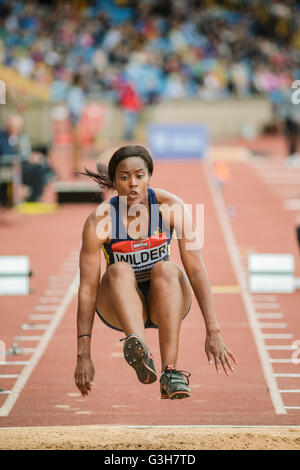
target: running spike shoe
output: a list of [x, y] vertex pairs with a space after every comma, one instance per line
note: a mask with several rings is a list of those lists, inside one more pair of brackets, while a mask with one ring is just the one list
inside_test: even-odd
[[160, 379], [160, 383], [161, 399], [181, 399], [190, 397], [191, 391], [190, 392], [189, 381], [190, 373], [185, 371], [177, 370], [173, 365], [169, 365], [165, 367]]
[[122, 339], [125, 340], [123, 351], [125, 359], [130, 366], [134, 368], [135, 371], [140, 382], [144, 384], [150, 384], [156, 381], [157, 377], [155, 368], [153, 358], [148, 348], [136, 334], [132, 334], [127, 337]]

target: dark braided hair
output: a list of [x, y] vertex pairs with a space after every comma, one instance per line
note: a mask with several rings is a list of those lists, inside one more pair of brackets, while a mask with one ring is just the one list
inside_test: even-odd
[[150, 177], [153, 172], [153, 161], [151, 156], [149, 152], [143, 147], [139, 145], [128, 145], [120, 148], [113, 154], [109, 162], [108, 167], [99, 161], [96, 166], [98, 173], [93, 172], [85, 167], [85, 172], [80, 173], [91, 178], [98, 183], [101, 188], [113, 189], [113, 181], [115, 177], [116, 168], [119, 163], [123, 160], [130, 157], [140, 157], [145, 161]]

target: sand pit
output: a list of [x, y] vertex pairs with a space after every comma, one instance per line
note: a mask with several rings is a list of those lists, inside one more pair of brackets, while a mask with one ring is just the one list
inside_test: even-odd
[[46, 450], [300, 450], [300, 428], [287, 427], [261, 428], [181, 428], [177, 427], [155, 428], [134, 428], [110, 426], [84, 426], [70, 427], [60, 426], [56, 427], [43, 427], [0, 429], [0, 450], [35, 450], [39, 449]]

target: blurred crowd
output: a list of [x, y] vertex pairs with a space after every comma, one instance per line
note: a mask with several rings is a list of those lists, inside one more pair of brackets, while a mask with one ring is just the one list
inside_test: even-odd
[[188, 97], [212, 100], [234, 95], [241, 97], [257, 94], [268, 94], [273, 102], [278, 102], [281, 91], [289, 87], [292, 81], [300, 78], [300, 7], [295, 0], [202, 0], [142, 0], [81, 0], [48, 2], [16, 0], [0, 0], [0, 64], [16, 69], [22, 75], [51, 86], [52, 101], [62, 101], [74, 73], [80, 73], [85, 91], [89, 96], [109, 100], [118, 100], [118, 93], [125, 83], [130, 83], [136, 90], [143, 103], [151, 104], [164, 99]]

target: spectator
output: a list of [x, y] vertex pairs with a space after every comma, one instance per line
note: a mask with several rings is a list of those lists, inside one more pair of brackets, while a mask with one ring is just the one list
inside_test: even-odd
[[131, 141], [134, 139], [138, 120], [138, 116], [141, 109], [141, 101], [139, 96], [132, 83], [128, 82], [121, 84], [119, 91], [120, 95], [119, 100], [120, 107], [123, 109], [124, 115], [124, 139], [127, 141]]
[[32, 151], [29, 139], [27, 135], [23, 130], [23, 120], [21, 116], [17, 115], [11, 115], [7, 122], [6, 128], [0, 131], [0, 163], [5, 159], [6, 162], [13, 162], [17, 157], [21, 163], [21, 183], [24, 185], [29, 187], [29, 194], [27, 198], [27, 202], [38, 202], [42, 196], [45, 184], [48, 181], [47, 176], [51, 170], [46, 161], [46, 157], [40, 152], [36, 151]]
[[288, 68], [298, 69], [300, 36], [299, 30], [300, 10], [296, 1], [268, 0], [251, 2], [230, 0], [199, 2], [194, 0], [162, 2], [158, 0], [148, 0], [144, 2], [130, 2], [131, 8], [121, 7], [116, 0], [85, 2], [58, 2], [39, 2], [35, 0], [1, 0], [0, 34], [5, 50], [0, 52], [0, 59], [4, 64], [17, 70], [23, 75], [44, 83], [54, 80], [58, 67], [64, 75], [75, 70], [84, 71], [84, 77], [94, 77], [88, 87], [94, 94], [96, 88], [100, 96], [112, 100], [113, 76], [124, 68], [135, 71], [131, 76], [141, 97], [147, 102], [147, 86], [145, 72], [152, 77], [149, 94], [149, 100], [182, 95], [186, 97], [200, 96], [206, 99], [216, 99], [229, 95], [243, 96], [254, 93], [267, 94], [282, 89], [281, 75]]
[[69, 113], [69, 117], [72, 128], [72, 163], [73, 175], [76, 176], [81, 169], [81, 163], [82, 157], [80, 140], [79, 127], [80, 122], [82, 115], [86, 102], [85, 93], [82, 86], [80, 74], [75, 74], [71, 85], [66, 94], [66, 103]]
[[293, 94], [295, 90], [289, 87], [282, 95], [282, 100], [279, 104], [279, 108], [278, 112], [279, 116], [281, 116], [283, 124], [283, 128], [286, 139], [287, 147], [287, 152], [289, 160], [292, 161], [295, 157], [299, 157], [300, 133], [300, 111], [299, 104], [296, 104], [293, 99]]

